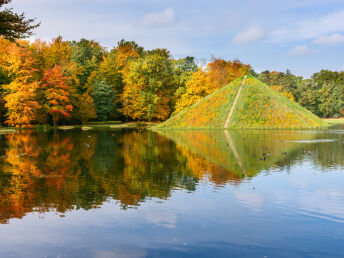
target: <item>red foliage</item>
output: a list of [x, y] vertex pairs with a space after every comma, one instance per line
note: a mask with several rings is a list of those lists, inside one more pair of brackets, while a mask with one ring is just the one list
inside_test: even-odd
[[65, 82], [65, 79], [62, 73], [60, 66], [55, 65], [53, 69], [49, 69], [45, 71], [42, 81], [42, 86], [44, 89], [44, 94], [47, 102], [46, 105], [48, 109], [49, 113], [52, 117], [55, 124], [61, 117], [70, 118], [73, 107], [70, 102], [69, 95], [70, 97], [70, 92], [68, 87]]

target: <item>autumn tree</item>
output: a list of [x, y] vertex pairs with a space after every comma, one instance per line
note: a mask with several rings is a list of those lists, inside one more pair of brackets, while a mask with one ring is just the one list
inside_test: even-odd
[[93, 71], [91, 75], [89, 76], [87, 84], [91, 87], [97, 81], [105, 81], [106, 84], [111, 86], [113, 90], [116, 94], [115, 102], [115, 106], [112, 110], [111, 117], [118, 119], [124, 118], [121, 112], [123, 105], [121, 97], [123, 93], [124, 83], [124, 77], [127, 75], [130, 62], [141, 57], [143, 53], [143, 47], [140, 47], [136, 42], [132, 41], [127, 41], [123, 39], [117, 43], [117, 46], [112, 49], [108, 52], [105, 52], [103, 56], [103, 60], [100, 62], [97, 70]]
[[93, 99], [88, 93], [85, 93], [81, 95], [77, 95], [75, 104], [73, 112], [73, 117], [74, 117], [81, 121], [82, 124], [86, 124], [86, 122], [90, 119], [96, 118], [97, 116], [95, 111], [95, 107]]
[[123, 104], [123, 113], [127, 116], [133, 119], [146, 120], [164, 120], [168, 118], [172, 110], [170, 101], [175, 89], [175, 85], [173, 81], [173, 69], [171, 60], [168, 51], [157, 49], [146, 53], [144, 57], [131, 62], [126, 77], [124, 78], [125, 84], [122, 98]]
[[46, 100], [45, 105], [53, 121], [55, 127], [60, 118], [70, 118], [73, 107], [70, 102], [69, 96], [70, 94], [68, 87], [65, 83], [63, 75], [60, 66], [55, 65], [54, 69], [48, 69], [44, 74], [43, 78], [41, 82], [44, 93]]
[[27, 127], [31, 126], [35, 119], [35, 114], [36, 110], [39, 106], [36, 100], [36, 91], [38, 87], [38, 83], [33, 79], [36, 71], [33, 67], [33, 60], [30, 55], [30, 52], [23, 42], [21, 47], [2, 38], [0, 38], [0, 64], [1, 70], [5, 71], [7, 75], [11, 78], [9, 84], [3, 86], [6, 92], [4, 97], [5, 107], [7, 110], [7, 118], [6, 123], [11, 126], [23, 127]]
[[197, 72], [198, 68], [196, 63], [195, 62], [194, 57], [187, 56], [187, 57], [176, 60], [172, 60], [174, 61], [174, 80], [176, 84], [176, 90], [173, 97], [173, 108], [175, 108], [175, 104], [178, 99], [186, 92], [186, 84], [192, 77], [193, 73]]
[[4, 85], [8, 85], [11, 81], [7, 73], [3, 67], [2, 69], [0, 64], [0, 124], [2, 124], [5, 122], [7, 110], [5, 106], [6, 102], [5, 102], [4, 98], [6, 95], [6, 90]]
[[69, 86], [77, 89], [80, 85], [80, 75], [82, 72], [82, 68], [77, 63], [72, 60], [73, 48], [69, 41], [64, 41], [60, 35], [59, 37], [55, 38], [50, 42], [40, 41], [42, 40], [37, 40], [30, 44], [30, 48], [32, 52], [33, 59], [35, 60], [35, 67], [38, 71], [38, 75], [37, 80], [41, 80], [46, 70], [51, 69], [58, 65], [60, 68], [64, 77], [65, 83]]
[[[35, 23], [35, 19], [26, 19], [24, 13], [18, 14], [13, 12], [13, 8], [4, 8], [0, 13], [0, 35], [12, 41], [15, 41], [15, 39], [25, 38], [32, 35], [32, 30], [36, 28], [41, 24]], [[0, 8], [3, 8], [4, 5], [8, 4], [13, 0], [0, 0]]]

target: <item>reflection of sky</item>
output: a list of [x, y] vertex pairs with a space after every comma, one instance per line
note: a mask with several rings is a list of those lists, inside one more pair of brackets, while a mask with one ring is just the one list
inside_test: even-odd
[[[17, 257], [95, 257], [99, 258], [116, 257], [177, 256], [211, 256], [257, 257], [303, 256], [307, 255], [331, 257], [340, 254], [344, 251], [342, 244], [344, 237], [344, 194], [343, 183], [344, 175], [341, 169], [343, 165], [341, 154], [344, 146], [340, 144], [341, 134], [318, 133], [316, 139], [337, 138], [337, 142], [291, 143], [282, 143], [279, 139], [271, 142], [271, 146], [277, 142], [275, 158], [273, 152], [269, 157], [270, 163], [251, 157], [250, 153], [240, 152], [243, 162], [253, 162], [258, 171], [253, 177], [235, 184], [230, 184], [225, 179], [220, 186], [210, 178], [219, 164], [212, 163], [203, 176], [195, 191], [178, 189], [171, 192], [167, 200], [148, 198], [137, 206], [121, 211], [119, 201], [107, 201], [99, 209], [69, 211], [62, 217], [54, 212], [42, 214], [36, 213], [27, 213], [23, 219], [11, 219], [8, 224], [0, 224], [0, 257], [10, 257], [12, 253]], [[203, 152], [188, 157], [191, 161], [196, 155], [201, 161], [206, 158]], [[219, 175], [226, 175], [227, 170], [220, 168]], [[220, 158], [230, 152], [218, 152]], [[287, 156], [280, 153], [289, 148]], [[261, 149], [260, 145], [256, 143], [255, 149]], [[227, 165], [236, 160], [228, 159]], [[214, 145], [214, 141], [211, 137], [209, 143]], [[237, 144], [239, 151], [241, 146], [240, 140]], [[284, 139], [290, 134], [283, 134]], [[305, 154], [303, 148], [308, 149]]]
[[293, 167], [293, 172], [279, 171], [267, 171], [238, 186], [226, 186], [215, 191], [213, 186], [203, 184], [200, 188], [191, 194], [183, 190], [175, 191], [170, 199], [161, 201], [155, 198], [148, 200], [135, 209], [122, 210], [114, 201], [105, 202], [101, 208], [87, 211], [77, 210], [67, 213], [63, 219], [53, 212], [39, 217], [37, 213], [30, 213], [22, 219], [12, 219], [8, 224], [0, 225], [0, 256], [6, 256], [12, 253], [19, 256], [36, 257], [50, 255], [64, 257], [65, 253], [72, 257], [95, 257], [99, 258], [116, 257], [145, 257], [151, 255], [183, 254], [196, 255], [201, 251], [205, 254], [213, 254], [217, 249], [218, 255], [241, 253], [249, 256], [253, 254], [270, 255], [281, 253], [288, 255], [304, 255], [310, 252], [316, 256], [322, 252], [329, 256], [343, 252], [344, 248], [341, 244], [344, 239], [344, 192], [342, 187], [343, 173], [339, 170], [324, 174], [313, 169], [311, 164]]

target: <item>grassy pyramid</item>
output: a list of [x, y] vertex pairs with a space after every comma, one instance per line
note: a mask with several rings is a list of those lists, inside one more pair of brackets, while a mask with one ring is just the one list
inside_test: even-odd
[[[252, 76], [248, 76], [243, 86], [226, 128], [237, 129], [280, 129], [284, 128], [293, 129], [309, 129], [323, 127], [327, 125], [324, 121], [306, 109], [287, 98]], [[243, 78], [239, 78], [228, 85], [212, 93], [190, 107], [173, 116], [164, 122], [154, 127], [156, 129], [223, 129], [229, 116], [229, 114], [241, 85]]]

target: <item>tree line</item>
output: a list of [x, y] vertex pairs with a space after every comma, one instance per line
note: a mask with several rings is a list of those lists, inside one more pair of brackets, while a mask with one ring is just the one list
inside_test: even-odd
[[36, 124], [68, 124], [85, 123], [90, 119], [103, 121], [107, 120], [162, 121], [190, 106], [211, 93], [245, 74], [252, 74], [282, 94], [322, 117], [342, 117], [344, 113], [344, 73], [324, 70], [314, 74], [309, 80], [288, 72], [265, 71], [256, 74], [249, 65], [236, 60], [225, 60], [215, 57], [205, 66], [198, 66], [193, 57], [174, 59], [167, 49], [146, 50], [135, 42], [122, 40], [113, 48], [109, 50], [92, 40], [66, 41], [58, 37], [49, 42], [38, 40], [32, 42], [24, 40], [13, 41], [0, 37], [0, 120], [2, 124], [20, 127], [29, 127]]
[[[232, 81], [248, 73], [254, 75], [277, 91], [321, 117], [344, 117], [344, 72], [338, 72], [323, 70], [308, 79], [293, 75], [289, 70], [285, 72], [267, 71], [256, 73], [249, 64], [244, 64], [238, 60], [225, 60], [215, 57], [205, 66], [198, 66], [192, 56], [175, 60], [167, 49], [146, 50], [135, 42], [122, 40], [113, 49], [107, 49], [94, 40], [66, 41], [58, 37], [49, 42], [38, 40], [31, 42], [22, 39], [32, 35], [32, 31], [40, 25], [35, 19], [27, 19], [24, 14], [16, 14], [12, 8], [5, 8], [0, 13], [0, 124], [21, 127], [29, 127], [35, 124], [84, 123], [91, 119], [101, 121], [110, 120], [162, 121], [192, 105], [202, 98]], [[12, 0], [0, 0], [0, 8], [10, 3]]]
[[64, 41], [60, 36], [49, 42], [38, 40], [31, 42], [23, 40], [11, 41], [0, 37], [0, 74], [1, 96], [1, 121], [11, 126], [27, 127], [35, 124], [84, 123], [90, 119], [105, 120], [111, 119], [119, 120], [162, 121], [174, 114], [193, 104], [206, 95], [248, 72], [251, 68], [237, 60], [229, 61], [214, 58], [206, 67], [198, 67], [193, 57], [174, 59], [167, 49], [160, 49], [146, 50], [135, 42], [122, 40], [113, 49], [107, 50], [94, 40]]

